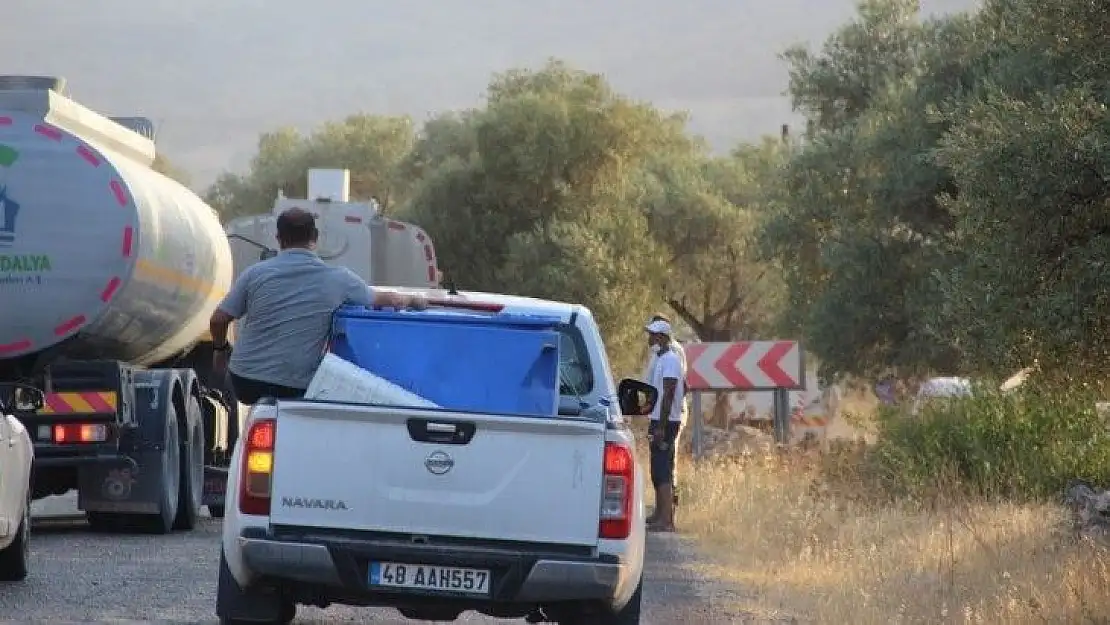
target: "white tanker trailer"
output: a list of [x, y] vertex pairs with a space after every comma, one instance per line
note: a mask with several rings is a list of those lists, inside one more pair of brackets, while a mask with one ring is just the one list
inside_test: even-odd
[[78, 503], [93, 526], [108, 529], [143, 526], [159, 533], [192, 527], [204, 503], [215, 517], [222, 516], [227, 457], [237, 435], [236, 404], [223, 381], [209, 381], [211, 356], [207, 333], [208, 319], [236, 274], [257, 257], [234, 264], [231, 245], [215, 211], [186, 187], [152, 170], [155, 152], [150, 123], [142, 118], [106, 118], [64, 96], [60, 80], [0, 76], [0, 390], [25, 400], [16, 416], [26, 425], [35, 443], [34, 499], [78, 489]]

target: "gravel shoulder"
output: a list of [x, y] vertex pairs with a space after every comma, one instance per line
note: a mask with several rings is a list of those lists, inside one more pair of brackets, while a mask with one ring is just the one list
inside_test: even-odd
[[[65, 516], [76, 513], [74, 496], [37, 501], [32, 551], [33, 571], [27, 582], [0, 588], [0, 623], [166, 623], [215, 624], [214, 597], [219, 545], [220, 522], [206, 518], [197, 530], [165, 536], [100, 535], [90, 532], [84, 523]], [[650, 535], [644, 593], [646, 625], [710, 625], [751, 622], [725, 612], [729, 602], [721, 600], [720, 590], [699, 577], [691, 565], [693, 550], [687, 541], [676, 535]], [[297, 624], [374, 623], [402, 625], [416, 623], [399, 617], [395, 611], [335, 606], [324, 610], [300, 607]], [[490, 618], [470, 613], [456, 621], [466, 623], [521, 623]]]
[[704, 577], [698, 572], [696, 550], [691, 540], [678, 534], [650, 534], [648, 541], [649, 563], [645, 571], [645, 599], [650, 625], [693, 624], [719, 625], [756, 623], [736, 607], [738, 599], [731, 589]]

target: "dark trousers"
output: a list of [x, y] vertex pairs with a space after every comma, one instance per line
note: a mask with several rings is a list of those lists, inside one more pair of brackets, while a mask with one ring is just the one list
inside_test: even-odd
[[230, 377], [233, 389], [239, 402], [248, 405], [256, 404], [262, 397], [272, 397], [276, 399], [302, 399], [307, 389], [300, 389], [249, 379], [230, 373]]
[[[681, 429], [681, 423], [667, 421], [665, 427], [665, 434], [662, 441], [654, 442], [654, 434], [662, 427], [659, 420], [652, 420], [649, 425], [649, 435], [653, 438], [650, 448], [650, 468], [652, 484], [657, 487], [664, 485], [676, 486], [675, 481], [676, 445]], [[676, 494], [678, 489], [674, 489]]]

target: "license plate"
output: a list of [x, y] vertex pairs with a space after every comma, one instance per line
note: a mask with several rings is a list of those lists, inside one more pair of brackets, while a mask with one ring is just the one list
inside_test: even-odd
[[388, 562], [371, 562], [369, 569], [369, 582], [372, 586], [439, 591], [466, 594], [489, 594], [490, 574], [489, 570], [430, 565], [422, 565]]

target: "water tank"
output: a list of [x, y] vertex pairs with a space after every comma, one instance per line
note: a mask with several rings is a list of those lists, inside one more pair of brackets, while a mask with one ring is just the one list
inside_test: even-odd
[[0, 359], [17, 358], [55, 347], [52, 353], [77, 358], [107, 358], [151, 365], [189, 348], [206, 330], [211, 313], [229, 287], [232, 273], [230, 248], [216, 212], [189, 189], [149, 168], [152, 145], [147, 140], [125, 132], [101, 116], [53, 93], [47, 98], [31, 98], [26, 91], [0, 91], [0, 303]]
[[345, 169], [334, 169], [312, 168], [307, 171], [307, 191], [306, 198], [311, 201], [350, 202], [350, 171]]

